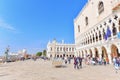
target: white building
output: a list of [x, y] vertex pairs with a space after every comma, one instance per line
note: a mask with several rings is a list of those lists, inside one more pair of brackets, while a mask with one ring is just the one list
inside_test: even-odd
[[107, 60], [109, 60], [109, 64], [110, 62], [111, 64], [113, 56], [114, 57], [116, 57], [120, 56], [120, 0], [88, 0], [88, 1], [79, 14], [74, 20], [74, 31], [75, 39], [76, 49], [79, 56], [86, 57], [86, 55], [91, 55], [89, 56], [94, 57], [105, 58]]
[[59, 43], [55, 41], [57, 40], [53, 40], [52, 42], [49, 41], [47, 45], [47, 57], [63, 57], [67, 56], [70, 57], [74, 57], [75, 53], [75, 44], [65, 44], [63, 40], [62, 43]]
[[25, 56], [27, 54], [27, 50], [25, 49], [21, 49], [23, 50], [18, 51], [18, 54], [22, 56], [21, 57]]

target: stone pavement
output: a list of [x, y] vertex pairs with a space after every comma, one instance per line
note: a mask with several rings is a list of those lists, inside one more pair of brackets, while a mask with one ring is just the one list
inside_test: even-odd
[[0, 64], [0, 80], [120, 80], [120, 69], [117, 74], [114, 69], [113, 65], [109, 65], [103, 66], [105, 65], [100, 66], [98, 65], [94, 66], [90, 65], [86, 65], [84, 64], [82, 69], [74, 69], [73, 67], [73, 63], [65, 65], [65, 64], [61, 67], [57, 68], [53, 66], [51, 61], [46, 61], [39, 59], [37, 61], [29, 60], [25, 61], [21, 61], [10, 63], [4, 64]]

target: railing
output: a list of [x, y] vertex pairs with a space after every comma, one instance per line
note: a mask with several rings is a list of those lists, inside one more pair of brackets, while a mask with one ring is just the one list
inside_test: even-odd
[[110, 37], [106, 40], [103, 39], [103, 40], [97, 42], [93, 42], [89, 44], [83, 45], [80, 46], [78, 44], [77, 47], [79, 46], [79, 49], [81, 49], [90, 48], [94, 46], [95, 48], [95, 46], [99, 46], [110, 42], [114, 40], [115, 40], [119, 39], [117, 37], [117, 35], [113, 35], [115, 36]]

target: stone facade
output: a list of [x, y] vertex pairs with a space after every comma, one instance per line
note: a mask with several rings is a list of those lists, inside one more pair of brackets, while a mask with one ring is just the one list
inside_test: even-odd
[[95, 57], [104, 58], [110, 61], [108, 62], [111, 63], [113, 57], [119, 57], [120, 55], [120, 0], [88, 0], [88, 1], [79, 14], [74, 20], [74, 30], [75, 40], [77, 55], [78, 56], [86, 57], [86, 55], [90, 55], [91, 57]]
[[67, 56], [70, 57], [74, 57], [75, 51], [75, 44], [65, 44], [62, 40], [62, 43], [59, 43], [55, 41], [57, 40], [53, 40], [52, 42], [49, 41], [47, 45], [47, 57], [50, 57], [48, 58], [53, 57], [63, 57]]

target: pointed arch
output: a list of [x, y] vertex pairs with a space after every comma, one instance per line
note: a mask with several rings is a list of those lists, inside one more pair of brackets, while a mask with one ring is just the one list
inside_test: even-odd
[[96, 58], [99, 57], [98, 49], [96, 47], [95, 49], [95, 56]]
[[105, 47], [103, 45], [102, 47], [102, 55], [101, 55], [103, 60], [104, 58], [108, 64], [109, 62], [107, 51]]
[[118, 47], [116, 45], [112, 44], [111, 47], [111, 56], [112, 58], [116, 57], [120, 57], [120, 52], [119, 54]]

